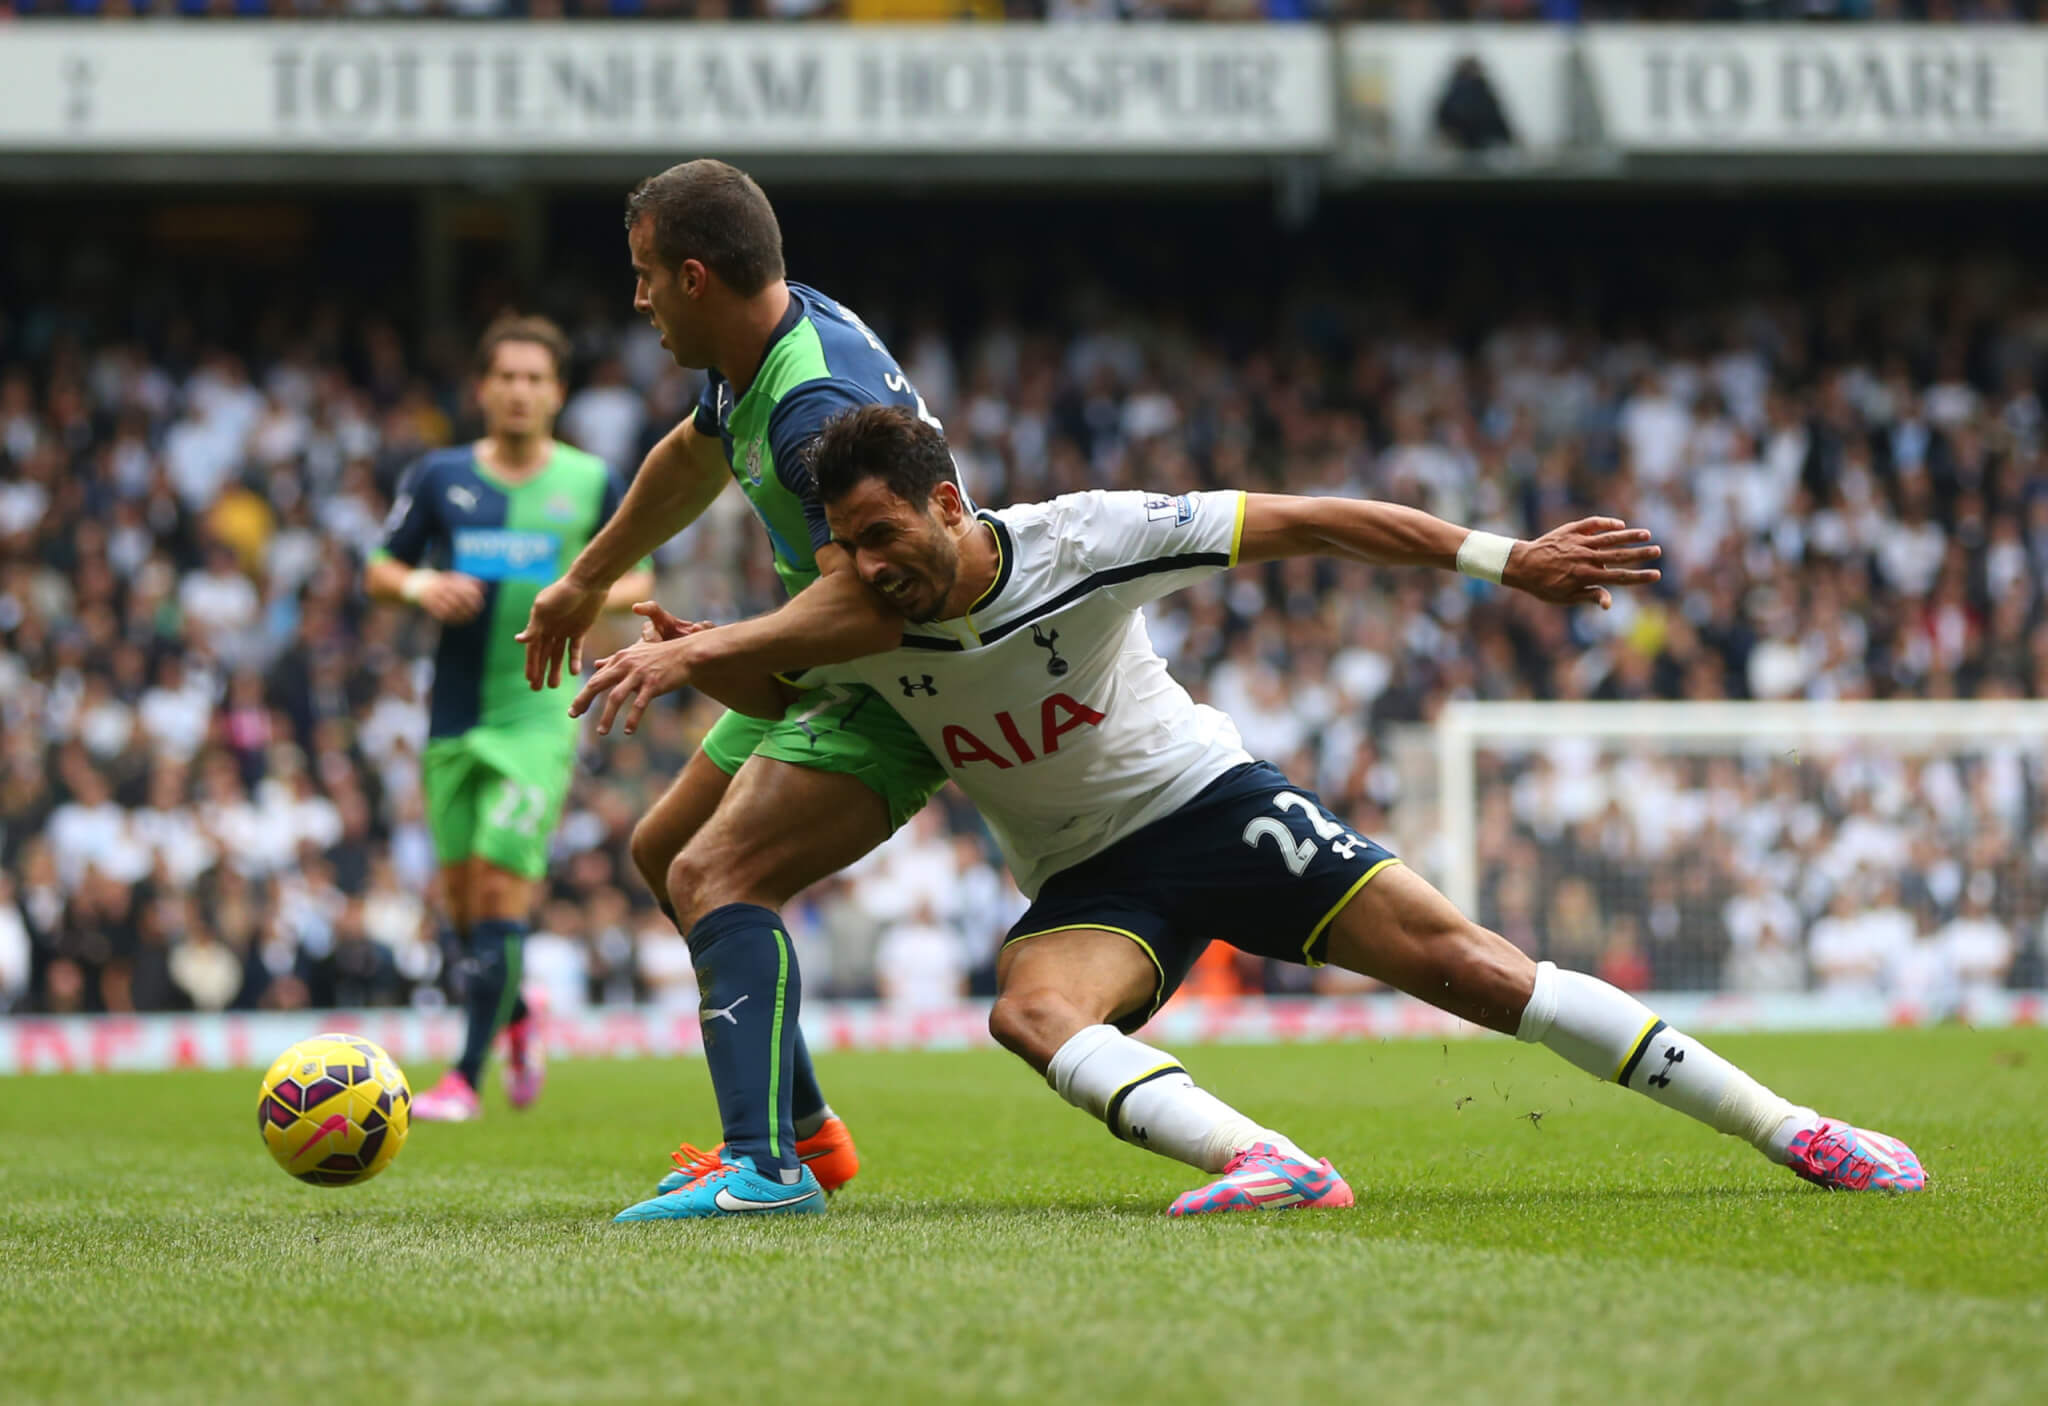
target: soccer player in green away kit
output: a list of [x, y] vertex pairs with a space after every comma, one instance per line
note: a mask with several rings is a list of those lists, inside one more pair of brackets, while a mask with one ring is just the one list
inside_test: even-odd
[[[746, 174], [717, 160], [695, 160], [646, 180], [629, 198], [625, 221], [636, 280], [635, 309], [653, 322], [677, 364], [710, 372], [698, 407], [649, 453], [615, 519], [537, 601], [525, 632], [530, 682], [551, 687], [581, 669], [581, 641], [624, 570], [692, 522], [734, 481], [766, 530], [789, 602], [774, 613], [718, 631], [718, 645], [767, 670], [894, 647], [903, 626], [855, 578], [829, 536], [803, 454], [831, 417], [871, 404], [897, 406], [937, 429], [923, 401], [877, 335], [833, 298], [785, 278], [780, 228], [766, 196]], [[797, 1025], [802, 979], [779, 908], [803, 889], [868, 853], [915, 813], [946, 778], [919, 737], [872, 688], [841, 687], [808, 694], [776, 721], [728, 713], [633, 834], [635, 864], [687, 939], [698, 976], [707, 1063], [718, 1099], [725, 1141], [706, 1153], [685, 1142], [661, 1185], [667, 1206], [694, 1216], [816, 1211], [859, 1167], [851, 1136], [825, 1100]], [[663, 647], [670, 668], [660, 692], [680, 686], [695, 663], [687, 638]], [[622, 715], [631, 732], [653, 689]]]
[[[507, 1091], [514, 1108], [525, 1108], [540, 1094], [545, 1050], [520, 990], [521, 954], [536, 882], [546, 874], [549, 838], [559, 818], [574, 768], [577, 724], [565, 714], [565, 698], [527, 687], [524, 651], [514, 636], [534, 600], [612, 515], [622, 499], [621, 485], [601, 460], [552, 439], [554, 421], [563, 401], [568, 342], [546, 319], [507, 316], [491, 324], [478, 347], [476, 393], [486, 433], [474, 444], [428, 453], [408, 470], [364, 581], [373, 599], [418, 605], [443, 626], [434, 662], [429, 739], [422, 760], [424, 790], [450, 924], [468, 954], [464, 995], [468, 1024], [462, 1056], [437, 1084], [414, 1099], [412, 1117], [429, 1121], [463, 1121], [480, 1116], [479, 1083], [493, 1038], [502, 1028], [508, 1035]], [[652, 587], [644, 562], [624, 573], [601, 605], [624, 610]]]

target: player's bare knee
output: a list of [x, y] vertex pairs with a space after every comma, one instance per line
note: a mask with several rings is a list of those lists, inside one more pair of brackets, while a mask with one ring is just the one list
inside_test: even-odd
[[761, 854], [732, 847], [691, 842], [667, 864], [667, 893], [678, 921], [686, 930], [705, 915], [731, 903], [764, 902], [769, 906], [779, 906], [780, 896], [768, 893]]
[[692, 847], [687, 846], [667, 862], [664, 875], [665, 891], [677, 923], [686, 931], [717, 904], [712, 896], [712, 866]]
[[657, 824], [654, 815], [648, 815], [635, 824], [629, 843], [629, 854], [637, 871], [652, 891], [665, 896], [668, 891], [667, 874], [676, 856], [663, 826]]
[[989, 1030], [998, 1043], [1042, 1071], [1062, 1044], [1081, 1028], [1097, 1022], [1065, 994], [1049, 988], [1035, 987], [1001, 993], [989, 1015]]

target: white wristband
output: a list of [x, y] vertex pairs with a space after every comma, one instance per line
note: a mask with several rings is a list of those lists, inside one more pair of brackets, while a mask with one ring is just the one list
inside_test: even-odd
[[1502, 578], [1516, 540], [1502, 535], [1475, 530], [1468, 533], [1457, 552], [1456, 567], [1462, 574], [1498, 584]]
[[404, 601], [416, 604], [421, 600], [427, 588], [439, 573], [430, 568], [422, 567], [411, 570], [402, 581], [400, 594]]

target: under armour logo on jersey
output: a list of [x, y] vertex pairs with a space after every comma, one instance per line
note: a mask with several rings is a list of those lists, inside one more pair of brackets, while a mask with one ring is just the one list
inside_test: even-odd
[[905, 698], [921, 695], [935, 696], [937, 691], [933, 675], [925, 674], [920, 676], [922, 682], [915, 682], [908, 674], [898, 677]]
[[1031, 627], [1034, 644], [1049, 651], [1047, 670], [1049, 674], [1056, 677], [1064, 675], [1069, 670], [1069, 663], [1059, 655], [1056, 646], [1058, 635], [1056, 628], [1049, 633], [1042, 632], [1039, 626], [1034, 623]]
[[465, 511], [475, 510], [478, 501], [476, 495], [467, 487], [456, 485], [447, 489], [447, 498], [452, 504]]
[[733, 1013], [737, 1007], [749, 998], [750, 992], [741, 996], [724, 1008], [706, 1008], [701, 1019], [707, 1023], [712, 1020], [721, 1018], [736, 1026], [739, 1022]]
[[1673, 1066], [1683, 1062], [1685, 1057], [1684, 1050], [1675, 1046], [1667, 1046], [1663, 1056], [1665, 1062], [1663, 1068], [1656, 1074], [1649, 1077], [1646, 1081], [1648, 1085], [1667, 1089], [1671, 1082], [1670, 1073]]

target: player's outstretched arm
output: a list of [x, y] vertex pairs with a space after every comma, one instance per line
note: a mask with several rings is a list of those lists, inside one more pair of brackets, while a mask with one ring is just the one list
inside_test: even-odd
[[581, 671], [581, 642], [605, 608], [627, 608], [648, 591], [614, 592], [622, 577], [703, 513], [730, 479], [719, 440], [698, 432], [688, 416], [650, 450], [616, 510], [569, 567], [563, 578], [540, 591], [518, 640], [526, 646], [526, 677], [531, 688], [558, 687], [565, 664], [571, 676]]
[[752, 619], [659, 641], [643, 640], [604, 659], [569, 707], [572, 716], [580, 716], [604, 695], [597, 731], [606, 734], [623, 708], [626, 732], [634, 732], [648, 703], [660, 695], [690, 685], [733, 708], [757, 716], [780, 716], [779, 711], [767, 711], [775, 676], [854, 659], [896, 647], [902, 639], [903, 619], [859, 580], [842, 548], [829, 544], [816, 552], [822, 575], [778, 610]]
[[1651, 565], [1662, 553], [1646, 529], [1630, 528], [1619, 518], [1591, 517], [1562, 525], [1534, 540], [1517, 540], [1458, 526], [1416, 509], [1383, 502], [1334, 498], [1247, 494], [1238, 557], [1240, 563], [1312, 555], [1336, 556], [1386, 565], [1433, 566], [1491, 580], [1553, 603], [1612, 605], [1609, 587], [1648, 585], [1660, 579], [1660, 572]]
[[699, 674], [720, 673], [736, 676], [784, 673], [841, 662], [896, 648], [902, 640], [904, 618], [861, 581], [845, 550], [834, 543], [815, 550], [821, 576], [775, 611], [692, 637], [692, 665]]

